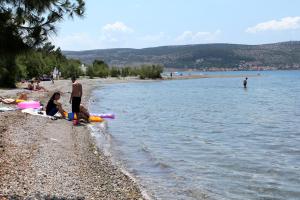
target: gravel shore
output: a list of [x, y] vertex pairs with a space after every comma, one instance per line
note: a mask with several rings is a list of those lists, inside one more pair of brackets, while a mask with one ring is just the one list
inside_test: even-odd
[[[150, 198], [147, 196], [143, 196], [137, 184], [131, 178], [126, 175], [105, 156], [103, 152], [96, 147], [94, 139], [91, 135], [86, 125], [77, 126], [73, 126], [71, 122], [62, 119], [56, 120], [25, 114], [18, 111], [11, 111], [9, 112], [0, 113], [0, 200], [13, 199], [108, 199], [141, 199]], [[33, 92], [23, 89], [27, 85], [19, 85], [19, 89], [8, 90], [0, 89], [0, 96], [11, 98], [16, 98], [18, 93], [27, 92], [30, 100], [39, 100], [44, 106], [55, 91], [60, 91], [62, 95], [60, 101], [66, 111], [70, 111], [71, 107], [69, 103], [68, 104], [71, 91], [71, 80], [61, 80], [54, 83], [48, 82], [42, 82], [41, 86], [45, 87], [50, 92]], [[83, 104], [87, 104], [91, 90], [95, 87], [100, 87], [106, 84], [128, 82], [142, 82], [135, 78], [126, 78], [124, 79], [112, 78], [107, 79], [87, 79], [79, 80], [83, 86]], [[208, 78], [228, 78], [233, 76], [183, 76], [173, 77], [173, 79]], [[242, 75], [238, 75], [233, 78], [242, 78]], [[170, 78], [163, 78], [167, 80]]]
[[[56, 120], [25, 114], [18, 111], [0, 113], [0, 200], [9, 199], [144, 199], [137, 184], [120, 170], [117, 166], [113, 165], [109, 158], [96, 148], [94, 141], [85, 125], [77, 126], [73, 126], [71, 122], [62, 119]], [[56, 81], [54, 85], [49, 82], [43, 82], [42, 85], [50, 92], [28, 92], [28, 98], [39, 100], [45, 105], [54, 91], [59, 91], [63, 93], [61, 100], [65, 109], [69, 111], [70, 109], [68, 102], [70, 96], [71, 86], [70, 80]], [[124, 79], [97, 79], [93, 80], [80, 80], [83, 86], [85, 97], [82, 102], [87, 103], [90, 91], [95, 87], [104, 84], [119, 82], [138, 81], [134, 79], [130, 80]], [[0, 95], [8, 97], [16, 97], [16, 93], [26, 91], [22, 89], [17, 89], [13, 90], [0, 90]]]

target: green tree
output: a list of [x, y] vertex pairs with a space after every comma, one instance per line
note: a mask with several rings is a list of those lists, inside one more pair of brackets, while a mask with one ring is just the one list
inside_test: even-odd
[[121, 75], [122, 77], [126, 77], [130, 75], [130, 68], [129, 67], [125, 67], [121, 69]]
[[99, 78], [104, 78], [108, 77], [109, 73], [109, 67], [104, 61], [100, 60], [95, 60], [93, 63], [93, 70], [94, 76], [101, 77]]
[[55, 23], [62, 21], [65, 16], [73, 17], [74, 16], [83, 16], [85, 5], [84, 0], [0, 0], [0, 79], [0, 85], [12, 87], [15, 85], [15, 81], [18, 71], [16, 62], [16, 58], [19, 54], [36, 47], [47, 41], [49, 34], [55, 33]]
[[154, 79], [158, 79], [162, 78], [161, 75], [161, 74], [163, 71], [163, 67], [159, 65], [145, 65], [143, 66], [138, 70], [138, 74], [141, 79], [147, 79], [145, 78]]
[[93, 79], [95, 75], [94, 73], [93, 66], [91, 65], [89, 65], [87, 66], [86, 75], [89, 76], [90, 79]]
[[120, 70], [118, 68], [114, 67], [113, 66], [110, 70], [110, 76], [113, 77], [119, 77], [121, 74]]
[[23, 78], [28, 78], [38, 77], [44, 73], [46, 64], [43, 58], [42, 53], [34, 51], [29, 51], [17, 57], [16, 62], [16, 66], [20, 69], [22, 68], [27, 71], [26, 75], [27, 76]]
[[83, 73], [80, 67], [81, 66], [81, 62], [79, 60], [72, 59], [68, 60], [68, 61], [65, 66], [60, 68], [61, 73], [64, 78], [69, 78], [73, 76], [78, 77], [82, 75], [83, 75]]

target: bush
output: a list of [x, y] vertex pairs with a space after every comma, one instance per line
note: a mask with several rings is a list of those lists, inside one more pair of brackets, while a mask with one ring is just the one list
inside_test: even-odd
[[96, 76], [102, 78], [107, 78], [109, 75], [109, 68], [107, 64], [103, 61], [99, 60], [95, 60], [93, 63], [93, 70], [94, 76]]
[[15, 61], [17, 68], [17, 78], [20, 79], [24, 78], [26, 79], [30, 79], [34, 77], [40, 77], [45, 74], [50, 75], [55, 67], [57, 67], [61, 73], [62, 77], [68, 78], [74, 76], [79, 77], [77, 76], [84, 75], [80, 67], [82, 63], [78, 60], [72, 59], [67, 59], [61, 52], [59, 48], [54, 50], [55, 47], [49, 43], [46, 43], [44, 47], [26, 52], [26, 53], [21, 54], [16, 57]]
[[110, 76], [113, 77], [119, 77], [121, 74], [120, 69], [116, 68], [117, 67], [112, 67], [110, 70]]
[[121, 71], [121, 75], [122, 77], [126, 77], [130, 75], [130, 70], [132, 70], [128, 67], [124, 67], [126, 68], [122, 68]]
[[66, 65], [61, 66], [60, 69], [61, 73], [64, 78], [70, 78], [74, 76], [74, 77], [78, 77], [82, 75], [83, 75], [83, 73], [80, 67], [81, 66], [81, 62], [78, 60], [71, 59], [66, 63], [64, 64]]
[[90, 79], [93, 79], [94, 77], [94, 73], [93, 66], [88, 66], [87, 68], [86, 75], [89, 76]]
[[149, 66], [145, 65], [143, 66], [138, 70], [138, 74], [141, 79], [147, 79], [145, 78], [154, 79], [158, 79], [162, 78], [161, 75], [161, 74], [163, 71], [163, 67], [158, 65], [153, 65]]
[[[18, 67], [20, 74], [19, 73], [20, 78], [29, 78], [38, 77], [44, 74], [49, 74], [51, 70], [47, 70], [46, 67], [47, 66], [41, 52], [32, 51], [24, 54], [20, 55], [16, 58], [16, 63]], [[26, 70], [26, 74], [25, 72]]]
[[113, 77], [117, 77], [117, 75], [122, 77], [135, 76], [139, 76], [140, 79], [158, 79], [162, 78], [161, 75], [161, 74], [163, 71], [163, 67], [159, 65], [144, 65], [140, 67], [125, 67], [120, 69], [112, 68], [111, 71], [111, 76]]

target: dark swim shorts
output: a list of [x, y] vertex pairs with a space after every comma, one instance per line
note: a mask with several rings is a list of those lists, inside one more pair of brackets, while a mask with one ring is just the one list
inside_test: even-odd
[[81, 97], [73, 97], [72, 100], [72, 112], [75, 113], [79, 113], [80, 111], [80, 109]]
[[59, 110], [55, 107], [54, 107], [47, 113], [46, 114], [50, 116], [54, 116], [58, 111]]

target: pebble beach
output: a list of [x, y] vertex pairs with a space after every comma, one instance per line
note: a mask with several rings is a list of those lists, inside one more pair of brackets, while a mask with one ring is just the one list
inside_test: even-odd
[[[0, 200], [9, 199], [151, 199], [146, 193], [142, 192], [137, 182], [122, 171], [122, 169], [114, 164], [95, 144], [95, 140], [91, 134], [87, 124], [82, 124], [78, 126], [74, 126], [71, 122], [64, 119], [52, 120], [48, 118], [26, 114], [19, 111], [0, 112]], [[69, 101], [71, 90], [71, 80], [59, 80], [52, 84], [51, 81], [43, 82], [40, 85], [48, 90], [47, 92], [35, 91], [30, 91], [26, 90], [26, 84], [18, 84], [17, 89], [0, 89], [0, 96], [8, 98], [17, 98], [20, 93], [26, 93], [29, 100], [36, 100], [41, 102], [45, 106], [47, 102], [54, 92], [58, 91], [62, 94], [60, 101], [64, 109], [69, 112], [72, 110]], [[131, 77], [129, 78], [85, 79], [79, 80], [83, 87], [83, 97], [82, 102], [87, 108], [89, 102], [90, 94], [93, 89], [101, 87], [107, 84], [120, 83], [154, 81], [152, 80], [141, 80], [137, 78]], [[171, 78], [175, 80], [182, 79], [217, 78], [214, 76], [189, 76], [185, 77], [179, 76]], [[216, 76], [223, 78], [229, 78], [232, 76]], [[0, 103], [1, 108], [8, 105]], [[239, 75], [239, 79], [246, 75]], [[161, 80], [170, 80], [168, 77]]]
[[[71, 122], [63, 119], [53, 120], [44, 117], [34, 116], [17, 111], [0, 112], [0, 200], [9, 199], [144, 199], [136, 182], [126, 175], [105, 156], [100, 150], [96, 148], [94, 141], [86, 125], [73, 126]], [[71, 80], [59, 80], [53, 84], [50, 82], [42, 82], [42, 86], [50, 92], [27, 91], [23, 89], [26, 85], [19, 85], [18, 89], [8, 90], [0, 89], [1, 96], [13, 98], [17, 98], [17, 93], [26, 92], [29, 99], [38, 100], [45, 105], [53, 92], [60, 91], [62, 95], [60, 100], [63, 104], [63, 108], [70, 112], [71, 107], [68, 102], [71, 90]], [[87, 105], [90, 92], [93, 88], [106, 84], [117, 82], [126, 82], [129, 80], [123, 79], [95, 79], [93, 80], [79, 80], [83, 86], [84, 97], [83, 104]], [[0, 106], [7, 106], [1, 103]]]

